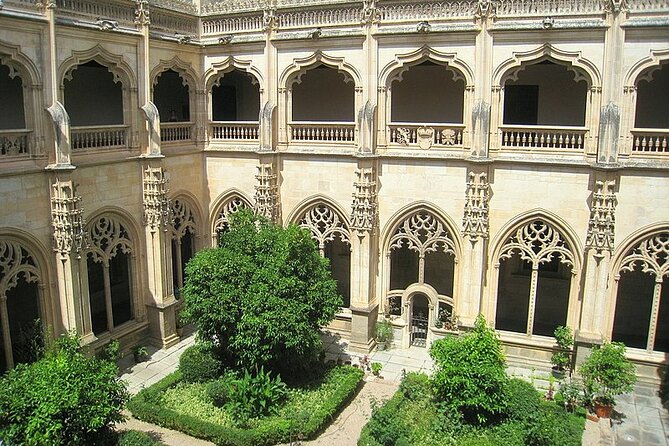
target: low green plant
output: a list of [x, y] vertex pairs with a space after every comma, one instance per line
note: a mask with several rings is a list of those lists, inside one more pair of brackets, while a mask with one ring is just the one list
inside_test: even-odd
[[149, 353], [146, 347], [141, 345], [139, 345], [133, 348], [133, 352], [134, 358], [136, 362], [142, 362], [147, 360], [149, 355]]
[[97, 354], [98, 359], [116, 362], [123, 357], [119, 340], [113, 339], [102, 348]]
[[277, 374], [273, 379], [270, 372], [265, 372], [263, 366], [253, 375], [246, 371], [241, 377], [224, 381], [227, 385], [224, 398], [224, 407], [236, 420], [240, 421], [277, 413], [280, 404], [287, 396], [287, 386]]
[[377, 343], [385, 347], [389, 346], [393, 339], [393, 327], [391, 321], [387, 319], [384, 319], [377, 322], [375, 327], [376, 339]]
[[565, 410], [572, 412], [579, 406], [584, 404], [584, 390], [581, 384], [569, 380], [561, 383], [560, 387], [556, 393], [555, 402], [564, 406]]
[[179, 365], [179, 370], [181, 371], [184, 381], [189, 382], [204, 382], [213, 380], [217, 378], [221, 375], [223, 368], [223, 364], [214, 353], [212, 345], [208, 343], [200, 342], [189, 347], [181, 354]]
[[559, 349], [552, 354], [551, 361], [555, 369], [559, 371], [571, 371], [571, 364], [572, 352], [574, 344], [574, 338], [571, 328], [564, 326], [558, 326], [554, 332], [554, 336]]
[[72, 333], [58, 340], [42, 359], [29, 365], [20, 364], [0, 379], [0, 437], [6, 444], [23, 445], [102, 445], [108, 442], [114, 424], [123, 421], [122, 411], [128, 395], [124, 382], [117, 377], [117, 366], [112, 362], [86, 356], [80, 349], [77, 335]]
[[531, 383], [519, 378], [514, 378], [509, 380], [507, 390], [508, 399], [507, 400], [507, 407], [505, 411], [506, 416], [512, 420], [524, 422], [528, 420], [531, 415], [536, 413], [540, 409], [542, 401], [539, 393]]
[[117, 442], [115, 446], [157, 446], [164, 445], [164, 443], [154, 440], [148, 433], [139, 431], [130, 430], [121, 432], [118, 436]]
[[381, 371], [383, 367], [381, 363], [377, 362], [373, 362], [371, 365], [371, 370], [374, 376], [379, 376]]
[[625, 356], [625, 345], [617, 342], [606, 342], [600, 346], [593, 347], [591, 354], [581, 365], [579, 372], [583, 379], [584, 387], [587, 394], [591, 395], [593, 402], [603, 405], [615, 405], [615, 396], [632, 391], [636, 382], [635, 367]]
[[507, 406], [507, 387], [509, 379], [505, 369], [505, 359], [501, 344], [494, 330], [488, 327], [483, 316], [479, 315], [476, 320], [472, 331], [460, 337], [448, 336], [434, 342], [430, 350], [430, 354], [435, 364], [435, 371], [432, 377], [432, 382], [435, 394], [447, 410], [458, 411], [470, 422], [476, 422], [482, 424], [490, 422], [502, 415]]
[[426, 374], [417, 372], [409, 372], [404, 375], [399, 387], [399, 392], [401, 392], [406, 399], [413, 401], [423, 400], [431, 398], [432, 394], [431, 384], [429, 378]]

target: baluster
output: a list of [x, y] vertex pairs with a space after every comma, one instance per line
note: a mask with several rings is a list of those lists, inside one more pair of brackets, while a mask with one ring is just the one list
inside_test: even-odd
[[657, 137], [655, 138], [654, 139], [654, 152], [658, 152], [660, 147], [660, 139], [661, 138]]
[[667, 138], [665, 135], [662, 140], [662, 152], [667, 152]]
[[526, 146], [527, 140], [527, 132], [522, 132], [522, 145], [525, 146]]
[[642, 151], [644, 151], [645, 153], [647, 146], [647, 142], [646, 137], [643, 137], [641, 147], [642, 147]]

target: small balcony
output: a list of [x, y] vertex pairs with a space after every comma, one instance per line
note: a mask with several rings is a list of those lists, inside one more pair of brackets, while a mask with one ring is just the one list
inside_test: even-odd
[[25, 157], [29, 156], [29, 144], [31, 131], [26, 129], [21, 129], [15, 130], [0, 130], [0, 154], [3, 158], [16, 157]]
[[418, 147], [422, 149], [434, 148], [438, 149], [461, 148], [463, 145], [463, 137], [466, 125], [458, 123], [412, 123], [396, 122], [389, 125], [389, 140], [391, 144], [412, 147]]
[[108, 125], [106, 126], [90, 126], [72, 127], [70, 130], [71, 146], [73, 151], [80, 151], [96, 149], [119, 149], [128, 147], [128, 134], [129, 126], [123, 125]]
[[500, 144], [502, 148], [519, 149], [533, 151], [544, 151], [577, 152], [581, 151], [585, 148], [588, 131], [587, 127], [563, 126], [544, 126], [530, 125], [516, 126], [502, 125], [499, 130]]
[[169, 123], [160, 123], [161, 133], [161, 142], [165, 143], [192, 141], [194, 134], [193, 128], [195, 123], [189, 122], [169, 122]]
[[256, 121], [211, 121], [209, 128], [209, 137], [211, 140], [226, 141], [253, 142], [258, 141], [259, 135], [259, 123]]
[[355, 141], [355, 124], [351, 122], [332, 122], [310, 121], [301, 121], [299, 122], [293, 122], [289, 124], [290, 132], [290, 141], [297, 142], [320, 142], [329, 143], [349, 142], [351, 143]]
[[632, 154], [669, 156], [669, 129], [662, 129], [645, 128], [641, 129], [632, 129]]

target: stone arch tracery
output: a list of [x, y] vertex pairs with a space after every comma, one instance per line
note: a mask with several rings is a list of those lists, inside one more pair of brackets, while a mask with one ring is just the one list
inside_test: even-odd
[[170, 201], [170, 210], [172, 217], [169, 228], [171, 241], [172, 253], [172, 265], [174, 288], [176, 294], [179, 295], [181, 289], [184, 285], [184, 281], [185, 265], [195, 253], [196, 247], [195, 238], [198, 233], [195, 213], [188, 198], [180, 196]]
[[613, 289], [613, 320], [611, 326], [611, 340], [625, 342], [629, 347], [644, 349], [649, 352], [656, 351], [669, 352], [669, 291], [669, 226], [660, 226], [644, 231], [625, 244], [618, 259], [614, 262]]
[[[574, 325], [576, 321], [575, 290], [577, 283], [576, 277], [580, 261], [575, 253], [578, 252], [573, 237], [558, 224], [540, 213], [531, 213], [529, 217], [522, 219], [503, 232], [504, 236], [500, 241], [494, 255], [496, 276], [493, 282], [497, 284], [494, 315], [496, 329], [519, 332], [529, 335], [536, 334], [551, 336], [556, 325]], [[527, 316], [523, 317], [523, 307], [527, 308]]]
[[[157, 89], [162, 76], [167, 72], [171, 71], [177, 74], [181, 80], [182, 85], [186, 91], [188, 96], [188, 111], [190, 115], [187, 120], [185, 116], [179, 118], [183, 121], [193, 121], [192, 114], [196, 108], [197, 103], [196, 99], [197, 93], [202, 90], [199, 86], [198, 77], [191, 64], [183, 61], [177, 56], [169, 60], [161, 60], [159, 64], [152, 69], [150, 74], [152, 93], [152, 100], [158, 109], [161, 110], [160, 101], [160, 97], [156, 95], [162, 90]], [[162, 116], [166, 113], [161, 113], [161, 121], [165, 122], [170, 121], [174, 121], [176, 117], [169, 114]], [[181, 109], [178, 113], [186, 115]]]
[[218, 245], [219, 238], [220, 234], [228, 230], [229, 220], [229, 215], [241, 209], [253, 209], [253, 206], [250, 200], [246, 198], [243, 194], [239, 192], [232, 191], [225, 194], [218, 200], [218, 204], [214, 206], [215, 211], [214, 212], [211, 219], [212, 223], [212, 235], [214, 246]]

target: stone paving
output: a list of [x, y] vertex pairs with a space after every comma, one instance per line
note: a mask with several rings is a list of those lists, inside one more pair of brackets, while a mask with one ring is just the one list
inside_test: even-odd
[[[669, 413], [663, 408], [656, 389], [637, 385], [636, 392], [619, 397], [612, 422], [613, 426], [612, 436], [607, 423], [587, 421], [583, 445], [588, 446], [612, 445], [623, 446], [669, 446]], [[129, 391], [134, 394], [158, 381], [176, 369], [182, 352], [195, 341], [195, 334], [191, 331], [187, 331], [181, 342], [176, 345], [164, 350], [149, 348], [150, 360], [139, 364], [133, 364], [131, 356], [121, 361], [122, 376], [128, 383]], [[412, 347], [407, 349], [394, 348], [390, 350], [382, 351], [375, 350], [367, 356], [370, 364], [376, 362], [382, 365], [381, 376], [388, 390], [394, 389], [401, 379], [404, 372], [432, 372], [432, 361], [426, 348]], [[361, 428], [369, 417], [369, 405], [367, 392], [361, 392], [365, 401], [360, 402], [355, 399], [350, 410], [342, 412], [340, 416], [324, 434], [330, 432], [329, 436], [307, 443], [317, 445], [328, 445], [330, 440], [337, 438], [337, 443], [354, 445]], [[357, 365], [364, 360], [364, 355], [349, 353], [348, 343], [336, 334], [326, 333], [323, 337], [327, 352], [326, 359]], [[203, 445], [208, 443], [187, 436], [130, 419], [128, 425], [121, 428], [135, 428], [156, 433], [167, 444], [180, 445]], [[535, 372], [514, 367], [508, 371], [517, 376], [531, 374]], [[362, 417], [355, 423], [351, 423], [351, 416]]]

